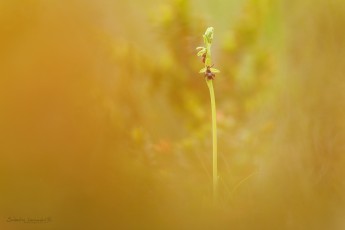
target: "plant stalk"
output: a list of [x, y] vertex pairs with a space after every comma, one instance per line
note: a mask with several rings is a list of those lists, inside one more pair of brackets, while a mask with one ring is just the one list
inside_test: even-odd
[[206, 79], [207, 84], [209, 89], [211, 102], [212, 125], [212, 133], [213, 153], [212, 157], [213, 161], [213, 198], [215, 203], [217, 202], [218, 198], [218, 159], [217, 152], [217, 129], [216, 110], [216, 106], [214, 90], [213, 85], [213, 80], [208, 80]]

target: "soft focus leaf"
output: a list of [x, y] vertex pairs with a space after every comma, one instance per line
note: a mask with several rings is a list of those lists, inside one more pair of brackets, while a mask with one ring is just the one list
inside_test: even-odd
[[215, 73], [219, 73], [220, 71], [218, 69], [214, 68], [210, 68], [211, 72]]
[[201, 73], [205, 73], [207, 69], [206, 67], [204, 68], [203, 68], [198, 72]]
[[202, 56], [206, 53], [206, 49], [204, 48], [198, 52], [197, 55], [198, 56]]

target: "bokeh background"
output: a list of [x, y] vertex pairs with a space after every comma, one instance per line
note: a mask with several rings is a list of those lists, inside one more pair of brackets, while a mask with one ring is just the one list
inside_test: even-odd
[[[148, 0], [144, 1], [92, 0], [0, 0], [0, 229], [173, 229], [345, 229], [345, 108], [345, 3], [341, 0], [318, 1], [314, 0], [212, 0]], [[212, 204], [212, 149], [209, 93], [204, 78], [197, 72], [203, 67], [200, 58], [196, 57], [195, 47], [202, 45], [202, 34], [209, 25], [215, 28], [213, 60], [217, 68], [221, 70], [214, 83], [216, 91], [219, 150], [220, 191], [218, 205]], [[44, 218], [51, 217], [51, 222], [44, 224], [26, 224], [7, 220], [11, 218]]]

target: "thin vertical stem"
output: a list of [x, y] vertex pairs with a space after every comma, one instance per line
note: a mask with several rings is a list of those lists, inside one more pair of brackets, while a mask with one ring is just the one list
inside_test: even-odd
[[213, 194], [214, 202], [216, 203], [218, 199], [218, 170], [217, 141], [217, 127], [216, 110], [216, 106], [214, 90], [213, 85], [213, 80], [206, 80], [209, 89], [211, 102], [212, 123], [212, 132], [213, 152], [213, 158], [212, 156], [213, 162]]

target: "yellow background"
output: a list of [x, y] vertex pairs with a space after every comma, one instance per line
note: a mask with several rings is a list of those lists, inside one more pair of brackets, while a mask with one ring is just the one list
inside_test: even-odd
[[[345, 121], [345, 44], [345, 3], [340, 0], [321, 1], [303, 0], [249, 0], [245, 1], [225, 0], [120, 1], [116, 0], [1, 0], [0, 5], [0, 229], [216, 229], [344, 229]], [[212, 203], [212, 151], [210, 106], [208, 90], [204, 78], [198, 72], [203, 66], [194, 49], [202, 44], [202, 35], [208, 26], [213, 26], [215, 30], [212, 58], [215, 65], [221, 72], [214, 81], [216, 95], [219, 150], [220, 200], [215, 208]], [[28, 224], [8, 221], [8, 218], [42, 218], [51, 217], [51, 222], [43, 224]]]

